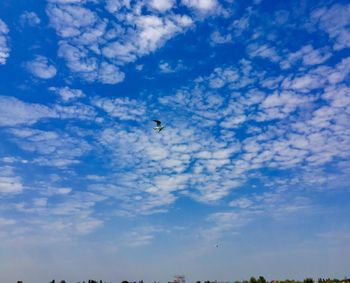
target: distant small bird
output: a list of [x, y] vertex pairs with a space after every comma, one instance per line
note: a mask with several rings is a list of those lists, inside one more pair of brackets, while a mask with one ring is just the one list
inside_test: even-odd
[[159, 132], [165, 128], [165, 126], [162, 126], [161, 121], [157, 120], [154, 120], [152, 121], [156, 122], [156, 127], [152, 128], [159, 133]]
[[217, 248], [220, 246], [217, 244], [214, 246]]

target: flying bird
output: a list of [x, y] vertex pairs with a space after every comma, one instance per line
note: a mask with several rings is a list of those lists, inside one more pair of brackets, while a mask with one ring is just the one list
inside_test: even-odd
[[159, 133], [159, 132], [165, 128], [165, 126], [162, 126], [162, 125], [161, 121], [157, 120], [153, 120], [155, 123], [156, 121], [156, 127], [152, 128]]

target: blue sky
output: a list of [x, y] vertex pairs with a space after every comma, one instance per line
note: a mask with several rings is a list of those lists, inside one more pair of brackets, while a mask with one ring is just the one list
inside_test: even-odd
[[[64, 278], [70, 282], [95, 278], [117, 282], [125, 279], [168, 282], [177, 274], [185, 274], [188, 281], [201, 280], [235, 280], [262, 275], [269, 279], [316, 277], [349, 277], [350, 227], [350, 190], [350, 5], [348, 1], [196, 0], [46, 0], [1, 0], [0, 8], [0, 281], [35, 283]], [[153, 119], [161, 119], [167, 128], [158, 134], [153, 131]]]

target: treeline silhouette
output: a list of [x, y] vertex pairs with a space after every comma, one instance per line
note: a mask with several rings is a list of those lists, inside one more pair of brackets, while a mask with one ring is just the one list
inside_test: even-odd
[[[333, 278], [334, 279], [328, 278], [317, 278], [319, 279], [315, 280], [312, 278], [306, 278], [301, 281], [292, 279], [278, 280], [267, 281], [263, 276], [259, 276], [259, 278], [252, 277], [248, 280], [238, 281], [234, 281], [234, 283], [350, 283], [350, 278], [339, 279]], [[207, 281], [203, 283], [207, 283], [210, 281]]]
[[[350, 278], [339, 279], [335, 278], [331, 279], [332, 278], [317, 278], [319, 279], [315, 280], [312, 278], [306, 278], [302, 281], [290, 279], [280, 280], [276, 280], [268, 281], [262, 276], [257, 277], [259, 278], [252, 277], [248, 280], [243, 280], [241, 281], [237, 280], [232, 282], [237, 283], [350, 283]], [[87, 281], [79, 281], [75, 283], [112, 283], [112, 282], [100, 280], [89, 280]], [[196, 283], [229, 283], [233, 281], [230, 281], [224, 282], [212, 281], [207, 280], [205, 281], [196, 281]], [[144, 283], [143, 280], [137, 281], [128, 281], [124, 280], [119, 283]], [[65, 279], [60, 281], [56, 282], [59, 283], [66, 283]], [[177, 283], [179, 282], [170, 281], [167, 283]], [[53, 280], [48, 283], [57, 283]], [[16, 281], [21, 283], [23, 282], [21, 281]], [[155, 281], [154, 281], [154, 283], [160, 283]]]
[[[80, 281], [82, 282], [78, 281], [77, 283], [111, 283], [113, 282], [109, 282], [100, 280], [89, 280], [87, 281]], [[58, 281], [57, 283], [66, 283], [66, 281], [64, 280], [60, 280], [62, 281]], [[56, 283], [55, 280], [51, 280], [53, 281], [50, 281], [50, 283]]]
[[[90, 280], [86, 281], [79, 281], [76, 283], [112, 283], [112, 282], [100, 280]], [[139, 282], [133, 281], [134, 282], [130, 281], [130, 282], [125, 280], [120, 283], [143, 283], [143, 280], [137, 281]], [[64, 280], [60, 280], [62, 281], [57, 281], [57, 283], [66, 283], [66, 281]], [[56, 281], [54, 280], [52, 280], [48, 283], [56, 283]], [[17, 283], [24, 283], [21, 281], [17, 281]]]

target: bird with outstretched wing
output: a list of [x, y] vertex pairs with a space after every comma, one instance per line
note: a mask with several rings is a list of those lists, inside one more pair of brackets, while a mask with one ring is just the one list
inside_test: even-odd
[[161, 121], [157, 120], [152, 120], [156, 123], [156, 127], [152, 128], [159, 133], [161, 131], [166, 127], [162, 125]]

